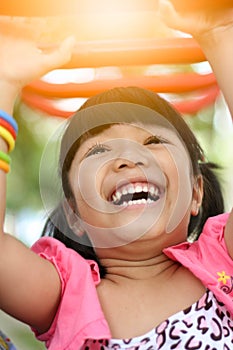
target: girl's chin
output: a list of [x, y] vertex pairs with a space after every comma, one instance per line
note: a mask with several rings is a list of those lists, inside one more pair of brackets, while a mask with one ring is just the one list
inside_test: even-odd
[[135, 217], [135, 215], [131, 215], [131, 220], [129, 220], [129, 217], [125, 218], [121, 217], [121, 220], [112, 220], [111, 223], [109, 221], [109, 228], [105, 222], [105, 227], [97, 226], [94, 227], [89, 225], [86, 226], [86, 230], [92, 242], [94, 247], [103, 248], [111, 248], [129, 244], [137, 240], [141, 239], [145, 236], [149, 237], [153, 237], [157, 236], [161, 234], [161, 232], [165, 232], [166, 225], [167, 223], [167, 219], [162, 217], [144, 213]]

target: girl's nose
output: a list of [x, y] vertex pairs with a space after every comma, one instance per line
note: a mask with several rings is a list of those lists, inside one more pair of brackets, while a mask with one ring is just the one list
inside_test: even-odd
[[141, 167], [145, 165], [143, 161], [142, 160], [138, 161], [134, 161], [129, 159], [117, 158], [114, 163], [114, 167], [116, 171], [118, 171], [125, 168], [133, 168], [138, 166]]
[[128, 140], [124, 140], [124, 142], [118, 143], [113, 162], [115, 171], [119, 171], [126, 168], [143, 167], [147, 167], [149, 164], [151, 160], [151, 154], [148, 149], [147, 149], [142, 145], [136, 142]]

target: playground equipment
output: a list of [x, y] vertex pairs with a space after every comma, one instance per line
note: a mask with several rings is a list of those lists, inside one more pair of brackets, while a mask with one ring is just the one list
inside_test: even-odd
[[[86, 98], [115, 86], [137, 86], [150, 89], [159, 93], [174, 95], [171, 101], [178, 110], [185, 114], [194, 114], [203, 108], [213, 104], [219, 94], [219, 90], [213, 72], [201, 73], [195, 72], [190, 68], [194, 64], [200, 64], [205, 61], [205, 56], [194, 39], [187, 36], [181, 36], [164, 26], [156, 15], [157, 2], [153, 0], [98, 0], [67, 0], [66, 2], [57, 0], [23, 1], [8, 0], [0, 3], [0, 15], [7, 16], [30, 17], [31, 22], [35, 18], [48, 16], [48, 27], [50, 22], [54, 24], [55, 16], [57, 21], [55, 27], [60, 29], [59, 33], [51, 29], [49, 39], [42, 36], [41, 45], [55, 45], [56, 35], [75, 34], [77, 42], [75, 50], [70, 63], [61, 69], [71, 69], [92, 68], [97, 70], [101, 67], [118, 67], [121, 75], [113, 79], [99, 76], [87, 82], [69, 82], [60, 84], [42, 79], [32, 83], [23, 90], [21, 99], [29, 106], [52, 116], [69, 117], [74, 111], [66, 111], [54, 104], [58, 99], [77, 98]], [[209, 0], [171, 0], [179, 11], [195, 11], [204, 6], [210, 11], [216, 11], [224, 7], [233, 6], [232, 0], [213, 1]], [[165, 73], [147, 75], [148, 67], [156, 67], [157, 64], [168, 68]], [[65, 19], [61, 21], [60, 16]], [[130, 71], [133, 66], [133, 73]]]

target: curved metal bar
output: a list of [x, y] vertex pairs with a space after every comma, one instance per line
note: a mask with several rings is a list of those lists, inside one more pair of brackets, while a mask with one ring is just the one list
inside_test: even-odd
[[211, 87], [207, 90], [203, 90], [199, 92], [196, 96], [189, 99], [190, 100], [176, 101], [172, 102], [173, 106], [182, 114], [188, 114], [193, 115], [203, 109], [213, 104], [216, 100], [219, 95], [220, 91], [219, 87], [216, 85]]
[[[219, 94], [219, 89], [217, 85], [203, 89], [196, 94], [195, 97], [190, 97], [188, 100], [176, 101], [171, 102], [176, 109], [183, 114], [193, 114], [206, 107], [213, 104]], [[49, 115], [54, 116], [65, 118], [69, 118], [75, 111], [64, 111], [54, 106], [54, 99], [49, 99], [44, 97], [40, 95], [36, 95], [27, 91], [23, 91], [21, 97], [23, 102], [32, 108], [40, 110], [40, 111]]]
[[216, 80], [214, 74], [212, 73], [202, 75], [197, 73], [190, 72], [188, 73], [177, 73], [169, 75], [149, 76], [133, 76], [114, 79], [95, 80], [85, 83], [52, 84], [41, 80], [36, 81], [27, 86], [24, 90], [30, 92], [42, 95], [46, 97], [59, 98], [84, 97], [89, 97], [104, 91], [113, 87], [119, 87], [136, 86], [162, 93], [183, 93], [207, 87], [216, 84]]
[[33, 1], [23, 0], [18, 1], [14, 0], [2, 0], [0, 6], [0, 14], [10, 16], [36, 17], [59, 16], [63, 16], [67, 14], [83, 13], [90, 12], [100, 12], [107, 11], [110, 6], [112, 11], [121, 9], [125, 11], [133, 11], [136, 9], [142, 11], [152, 11], [156, 9], [156, 0], [111, 0], [111, 2], [108, 0], [100, 0], [96, 1], [90, 0], [65, 0], [67, 1], [59, 0], [37, 0]]
[[121, 40], [86, 41], [77, 43], [74, 53], [70, 62], [62, 68], [92, 68], [108, 66], [148, 65], [159, 64], [184, 64], [197, 63], [206, 61], [205, 55], [194, 38], [177, 38], [160, 39], [143, 39]]
[[196, 1], [190, 0], [170, 0], [178, 11], [190, 11], [200, 11], [204, 9], [211, 11], [221, 10], [221, 9], [233, 7], [233, 5], [232, 0], [194, 0]]

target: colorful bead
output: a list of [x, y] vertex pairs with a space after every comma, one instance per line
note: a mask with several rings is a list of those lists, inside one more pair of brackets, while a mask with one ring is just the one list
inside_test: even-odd
[[0, 160], [2, 160], [6, 162], [8, 164], [10, 164], [11, 160], [10, 156], [6, 153], [2, 151], [0, 151]]
[[0, 117], [6, 121], [12, 126], [16, 133], [18, 132], [18, 127], [17, 123], [14, 118], [4, 111], [2, 110], [0, 110]]
[[2, 170], [6, 173], [8, 173], [10, 169], [10, 165], [4, 161], [0, 159], [0, 170]]
[[16, 138], [17, 134], [15, 130], [7, 121], [0, 117], [0, 126], [1, 126], [8, 130], [12, 135], [15, 140], [16, 140]]
[[15, 141], [13, 137], [10, 132], [6, 129], [4, 127], [0, 126], [0, 136], [7, 142], [8, 146], [8, 151], [10, 152], [14, 149], [15, 145]]

